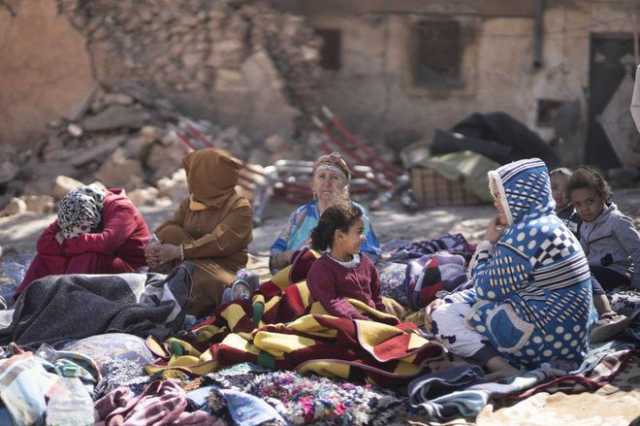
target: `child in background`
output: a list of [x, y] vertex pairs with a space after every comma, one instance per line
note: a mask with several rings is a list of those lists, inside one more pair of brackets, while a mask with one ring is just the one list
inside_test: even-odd
[[[593, 279], [594, 303], [600, 316], [597, 325], [602, 325], [601, 329], [611, 328], [616, 330], [616, 324], [623, 325], [627, 319], [612, 310], [604, 290], [612, 290], [618, 287], [632, 287], [640, 290], [640, 236], [631, 219], [620, 212], [615, 204], [610, 200], [611, 192], [609, 185], [600, 173], [592, 168], [582, 167], [575, 171], [569, 181], [567, 189], [570, 200], [581, 220], [579, 238], [588, 260]], [[609, 336], [615, 333], [608, 331], [595, 333], [600, 327], [596, 327], [592, 333], [592, 342], [607, 338], [599, 335]]]
[[572, 204], [583, 222], [580, 231], [580, 240], [588, 259], [592, 273], [606, 290], [611, 290], [617, 287], [632, 287], [640, 290], [640, 236], [631, 219], [620, 212], [615, 204], [610, 200], [611, 190], [607, 182], [599, 172], [586, 166], [576, 170], [570, 180], [567, 188]]
[[[580, 236], [580, 228], [582, 221], [571, 202], [569, 194], [567, 190], [569, 182], [573, 173], [569, 168], [558, 168], [553, 170], [549, 173], [553, 199], [556, 203], [556, 214], [575, 235], [579, 240]], [[609, 301], [603, 288], [594, 275], [592, 277], [594, 304], [599, 315], [599, 317], [608, 321], [618, 317], [611, 307]]]
[[549, 173], [552, 193], [552, 197], [556, 203], [555, 213], [575, 235], [579, 238], [579, 227], [581, 221], [570, 201], [567, 191], [568, 183], [572, 175], [572, 171], [568, 168], [562, 167], [553, 170]]
[[378, 273], [372, 261], [364, 254], [359, 254], [365, 228], [362, 218], [362, 210], [353, 206], [336, 205], [328, 208], [322, 213], [317, 226], [311, 233], [312, 247], [316, 250], [323, 251], [330, 249], [312, 264], [307, 277], [307, 281], [313, 300], [320, 302], [328, 314], [351, 319], [369, 319], [352, 306], [347, 299], [357, 299], [380, 311], [386, 312], [380, 293], [380, 285]]

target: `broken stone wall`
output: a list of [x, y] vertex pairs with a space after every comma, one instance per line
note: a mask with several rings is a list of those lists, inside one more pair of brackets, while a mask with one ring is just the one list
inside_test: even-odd
[[277, 132], [293, 133], [296, 117], [314, 108], [317, 76], [317, 50], [319, 42], [302, 18], [248, 2], [211, 0], [123, 0], [116, 2], [105, 0], [82, 1], [76, 0], [62, 0], [63, 10], [77, 29], [86, 37], [97, 79], [106, 86], [116, 88], [122, 80], [142, 81], [175, 104], [179, 110], [192, 116], [241, 127], [252, 137], [263, 138]]
[[85, 49], [85, 39], [73, 28], [65, 17], [58, 14], [56, 3], [51, 0], [31, 0], [25, 1], [5, 0], [6, 7], [0, 5], [0, 144], [25, 143], [33, 142], [44, 132], [46, 123], [72, 112], [76, 104], [89, 93], [95, 83], [90, 66], [90, 58]]
[[[578, 115], [571, 133], [563, 136], [564, 142], [559, 148], [562, 159], [569, 165], [583, 162], [588, 125], [588, 112], [590, 36], [595, 33], [625, 34], [630, 37], [634, 27], [633, 14], [629, 12], [632, 2], [620, 0], [609, 2], [586, 1], [576, 2], [548, 2], [544, 17], [543, 63], [541, 68], [533, 67], [534, 43], [533, 35], [534, 21], [532, 17], [488, 17], [461, 9], [456, 13], [452, 2], [438, 2], [450, 6], [447, 15], [461, 23], [463, 29], [462, 58], [462, 87], [445, 90], [418, 89], [412, 85], [409, 73], [411, 65], [410, 45], [411, 29], [415, 21], [441, 18], [436, 14], [395, 13], [391, 10], [380, 13], [366, 8], [367, 1], [350, 1], [361, 5], [358, 15], [337, 14], [314, 3], [313, 12], [306, 16], [314, 28], [336, 30], [342, 33], [341, 69], [337, 70], [324, 70], [321, 79], [320, 102], [329, 106], [346, 121], [350, 129], [381, 144], [385, 141], [396, 151], [402, 146], [393, 145], [411, 138], [401, 136], [420, 134], [428, 143], [435, 128], [449, 128], [470, 113], [479, 112], [506, 111], [549, 140], [558, 136], [552, 126], [539, 126], [538, 100], [545, 99], [578, 104]], [[398, 9], [403, 1], [392, 3]], [[497, 6], [494, 14], [500, 14]]]
[[0, 123], [0, 142], [24, 142], [25, 136], [43, 133], [45, 123], [60, 116], [73, 118], [75, 105], [85, 102], [94, 80], [110, 91], [121, 92], [122, 85], [135, 80], [157, 96], [168, 99], [183, 114], [241, 128], [253, 139], [262, 139], [277, 132], [289, 138], [299, 123], [298, 118], [314, 108], [318, 77], [317, 66], [319, 41], [302, 18], [243, 1], [201, 0], [5, 0], [10, 8], [0, 7], [0, 28], [9, 28], [0, 38], [3, 48], [0, 52], [0, 109], [3, 113]]

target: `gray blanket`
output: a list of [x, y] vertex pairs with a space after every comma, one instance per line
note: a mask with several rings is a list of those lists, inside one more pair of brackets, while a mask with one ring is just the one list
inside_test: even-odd
[[21, 345], [36, 346], [42, 343], [53, 344], [70, 339], [79, 339], [93, 335], [111, 332], [122, 332], [144, 337], [151, 335], [162, 340], [182, 327], [184, 317], [183, 308], [190, 294], [191, 282], [189, 268], [179, 267], [168, 276], [156, 274], [71, 275], [48, 276], [33, 282], [20, 296], [15, 305], [15, 310], [11, 324], [0, 331], [0, 346], [15, 342]]

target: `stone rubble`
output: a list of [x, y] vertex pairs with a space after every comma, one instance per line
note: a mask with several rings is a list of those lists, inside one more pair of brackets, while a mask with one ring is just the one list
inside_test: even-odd
[[[164, 197], [177, 202], [186, 195], [186, 180], [180, 170], [184, 156], [191, 148], [183, 141], [196, 140], [199, 148], [210, 145], [227, 150], [240, 159], [255, 166], [258, 171], [280, 159], [302, 160], [316, 158], [322, 136], [312, 131], [308, 118], [317, 113], [320, 40], [302, 17], [276, 11], [262, 3], [237, 0], [57, 0], [59, 12], [85, 37], [97, 84], [67, 115], [49, 124], [47, 136], [19, 156], [14, 153], [0, 156], [0, 210], [11, 204], [2, 214], [23, 210], [43, 212], [53, 210], [56, 202], [70, 190], [83, 183], [99, 182], [107, 186], [123, 186], [138, 205], [149, 205]], [[29, 195], [49, 197], [35, 203]]]

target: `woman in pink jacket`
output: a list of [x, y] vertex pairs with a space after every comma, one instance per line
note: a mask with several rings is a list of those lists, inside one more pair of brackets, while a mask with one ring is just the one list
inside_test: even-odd
[[16, 298], [34, 280], [48, 275], [71, 274], [106, 274], [132, 272], [145, 265], [144, 249], [150, 239], [150, 232], [140, 212], [126, 196], [124, 189], [116, 188], [105, 190], [91, 186], [83, 186], [70, 192], [58, 203], [58, 218], [44, 232], [40, 237], [37, 244], [37, 253], [16, 293]]

